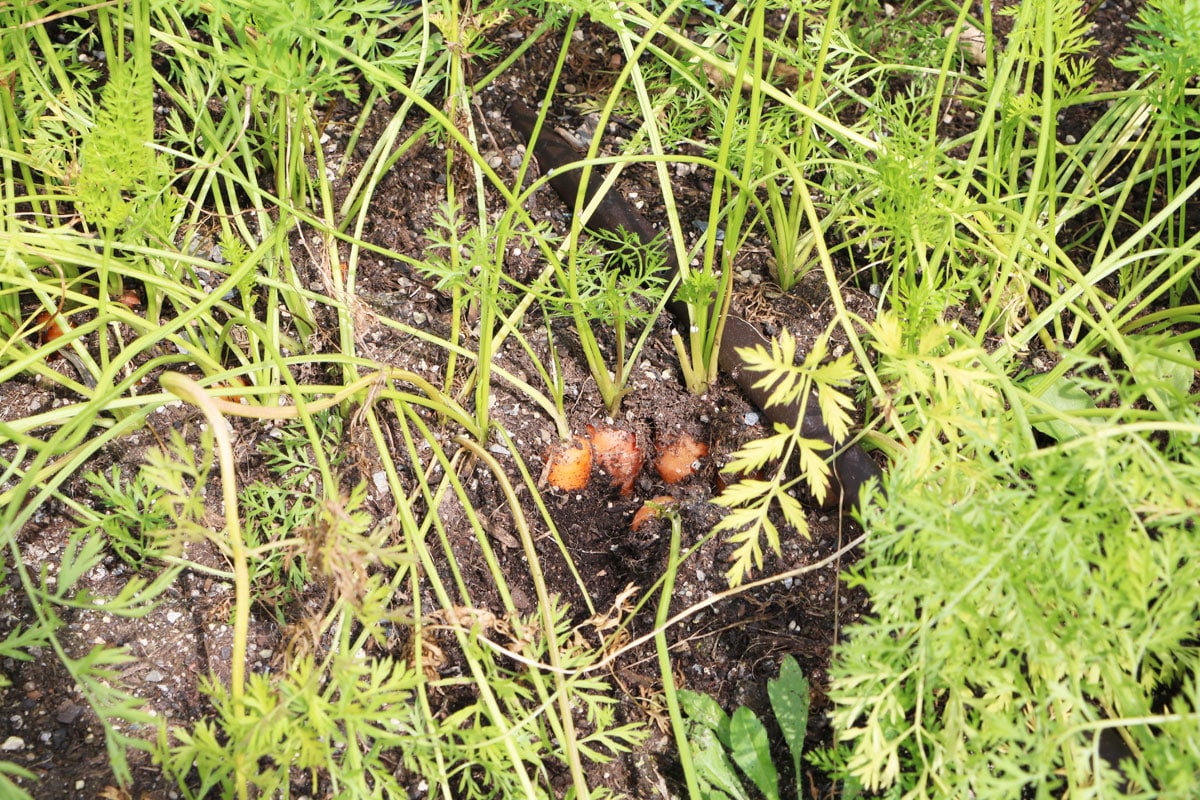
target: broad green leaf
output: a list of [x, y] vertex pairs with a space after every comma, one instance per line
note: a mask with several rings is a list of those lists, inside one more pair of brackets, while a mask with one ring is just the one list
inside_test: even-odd
[[715, 699], [708, 695], [687, 690], [679, 690], [678, 697], [683, 713], [693, 722], [716, 733], [720, 739], [727, 743], [728, 735], [729, 717], [720, 706]]
[[[715, 788], [721, 793], [736, 800], [750, 800], [724, 748], [718, 740], [714, 732], [705, 728], [693, 729], [694, 735], [689, 737], [693, 752], [693, 760], [697, 775], [701, 782]], [[718, 794], [710, 792], [705, 794], [705, 798], [718, 798]]]
[[793, 656], [789, 655], [782, 660], [778, 679], [768, 681], [768, 696], [777, 721], [792, 756], [794, 772], [798, 785], [800, 780], [800, 770], [810, 708], [810, 688], [808, 682]]
[[[1094, 399], [1086, 392], [1071, 377], [1063, 376], [1052, 382], [1043, 391], [1041, 382], [1036, 380], [1030, 384], [1030, 390], [1056, 410], [1066, 415], [1076, 411], [1095, 409]], [[1033, 427], [1040, 432], [1060, 442], [1077, 438], [1083, 434], [1079, 429], [1063, 419], [1052, 419], [1033, 423]]]
[[778, 800], [778, 774], [771, 760], [769, 740], [766, 730], [752, 710], [744, 706], [737, 709], [732, 716], [730, 726], [731, 754], [733, 760], [744, 773], [750, 777], [765, 797], [769, 800]]
[[1178, 406], [1187, 395], [1195, 378], [1197, 366], [1194, 351], [1189, 340], [1180, 338], [1170, 340], [1158, 339], [1147, 341], [1141, 337], [1129, 337], [1133, 359], [1129, 366], [1139, 384], [1145, 384], [1146, 395], [1160, 411], [1167, 412]]

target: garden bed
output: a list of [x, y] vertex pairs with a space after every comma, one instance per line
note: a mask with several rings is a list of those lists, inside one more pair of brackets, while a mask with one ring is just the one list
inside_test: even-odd
[[[713, 787], [694, 698], [677, 707], [681, 689], [764, 719], [785, 794], [814, 798], [847, 795], [846, 773], [879, 790], [898, 775], [843, 755], [789, 766], [796, 723], [809, 753], [861, 735], [855, 672], [834, 656], [856, 623], [935, 612], [890, 596], [880, 550], [850, 585], [842, 580], [874, 534], [891, 559], [923, 526], [894, 507], [923, 509], [929, 522], [972, 497], [1033, 508], [1042, 500], [1020, 494], [1046, 454], [1107, 412], [1114, 426], [1152, 420], [1153, 464], [1180, 483], [1133, 514], [1159, 544], [1179, 535], [1195, 474], [1179, 443], [1194, 434], [1195, 352], [1171, 348], [1194, 332], [1195, 180], [1189, 156], [1146, 178], [1130, 136], [1091, 189], [1030, 190], [1021, 176], [1107, 156], [1092, 140], [1140, 90], [1135, 73], [1112, 65], [1129, 48], [1137, 7], [1105, 2], [1078, 19], [1095, 41], [1056, 56], [1063, 82], [1085, 55], [1096, 64], [1071, 101], [1041, 90], [1033, 53], [1025, 98], [1057, 97], [1057, 136], [1047, 144], [1033, 123], [1014, 135], [1007, 163], [974, 147], [981, 119], [1008, 113], [989, 99], [1012, 20], [997, 15], [993, 53], [978, 65], [951, 40], [980, 34], [947, 7], [850, 9], [823, 39], [824, 13], [692, 8], [665, 15], [640, 7], [569, 19], [564, 9], [419, 7], [291, 10], [142, 4], [119, 11], [64, 7], [38, 18], [0, 9], [11, 63], [9, 110], [41, 111], [42, 124], [12, 128], [5, 147], [7, 242], [23, 263], [6, 292], [9, 348], [1, 390], [6, 548], [0, 609], [0, 758], [25, 771], [13, 781], [35, 798], [218, 796], [255, 790], [317, 798], [392, 791], [447, 796], [664, 796]], [[603, 239], [546, 181], [509, 109], [549, 101], [541, 134], [587, 147], [599, 128], [596, 171], [627, 161], [607, 191], [683, 257], [679, 286], [657, 282], [656, 248]], [[1114, 269], [1088, 288], [1121, 313], [1121, 339], [1094, 341], [1090, 301], [1062, 276], [1141, 236], [1163, 207], [1178, 220], [1146, 238], [1179, 254], [1178, 267], [1140, 281]], [[627, 476], [597, 465], [582, 488], [555, 488], [548, 460], [566, 437], [603, 428], [630, 434], [645, 464]], [[1196, 618], [1179, 598], [1170, 638], [1153, 650], [1155, 715], [1194, 684]], [[712, 327], [731, 313], [763, 340], [763, 352], [717, 374]], [[821, 428], [774, 428], [771, 404], [747, 395], [746, 373], [766, 375], [768, 395], [786, 386]], [[806, 716], [787, 717], [767, 689], [792, 656], [812, 702]], [[828, 486], [816, 464], [844, 447], [889, 476]], [[1042, 239], [1019, 237], [1048, 224], [1013, 197], [1021, 191], [1071, 220]], [[1084, 727], [1133, 713], [1087, 688]], [[684, 436], [703, 446], [679, 474], [654, 462]], [[137, 175], [116, 189], [86, 170], [99, 163]], [[890, 743], [916, 781], [922, 744]], [[201, 383], [219, 405], [199, 401], [169, 370]], [[34, 74], [50, 75], [61, 96], [38, 95]], [[693, 735], [698, 768], [679, 752], [684, 728]], [[39, 32], [23, 46], [10, 38], [20, 23]], [[955, 185], [950, 159], [979, 175]], [[983, 446], [999, 432], [1030, 447]], [[1123, 450], [1112, 459], [1135, 473], [1142, 463]], [[1079, 760], [1063, 786], [1088, 785]], [[1150, 578], [1172, 598], [1176, 573]], [[1101, 479], [1065, 480], [1069, 496]]]

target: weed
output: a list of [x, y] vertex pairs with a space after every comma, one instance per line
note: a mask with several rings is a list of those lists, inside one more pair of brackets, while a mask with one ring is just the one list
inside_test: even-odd
[[[745, 779], [749, 779], [765, 798], [776, 800], [780, 797], [778, 771], [771, 757], [769, 736], [766, 728], [749, 707], [739, 707], [730, 717], [710, 697], [690, 691], [680, 691], [680, 700], [685, 713], [688, 741], [696, 756], [695, 765], [701, 798], [746, 800], [749, 796], [744, 786]], [[779, 677], [768, 682], [768, 693], [772, 709], [791, 756], [797, 798], [803, 797], [800, 767], [807, 727], [810, 701], [808, 682], [790, 654], [781, 661]]]

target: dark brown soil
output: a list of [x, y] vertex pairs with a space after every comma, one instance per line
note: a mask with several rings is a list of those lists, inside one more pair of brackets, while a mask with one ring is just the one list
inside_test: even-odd
[[[628, 498], [595, 483], [581, 495], [547, 493], [550, 510], [595, 608], [607, 608], [630, 583], [645, 590], [664, 572], [669, 536], [659, 522], [633, 532], [631, 517], [647, 498], [670, 493], [681, 501], [685, 548], [700, 540], [719, 517], [711, 503], [721, 465], [740, 444], [764, 433], [756, 413], [730, 383], [697, 397], [684, 391], [665, 319], [651, 335], [616, 424], [635, 432], [646, 447], [685, 430], [711, 445], [701, 472], [679, 486], [666, 486], [652, 470], [643, 471]], [[765, 685], [785, 655], [794, 655], [814, 688], [809, 737], [814, 744], [828, 743], [824, 674], [841, 629], [865, 612], [868, 598], [838, 583], [844, 559], [795, 581], [766, 584], [703, 609], [669, 631], [677, 678], [683, 687], [710, 694], [728, 711], [744, 703], [766, 718]], [[124, 619], [93, 610], [69, 616], [65, 640], [76, 657], [98, 643], [124, 646], [133, 659], [116, 678], [172, 724], [186, 724], [211, 712], [197, 687], [200, 676], [227, 673], [231, 652], [230, 585], [188, 572], [154, 612], [141, 619]], [[0, 659], [0, 671], [13, 685], [0, 691], [0, 742], [21, 739], [22, 747], [0, 754], [40, 776], [29, 789], [36, 798], [166, 798], [175, 796], [145, 753], [132, 753], [134, 783], [127, 793], [115, 788], [99, 725], [52, 652], [39, 650], [30, 661]], [[445, 352], [380, 324], [380, 316], [441, 332], [450, 329], [448, 299], [404, 265], [376, 259], [360, 270], [360, 355], [435, 376], [445, 360]], [[594, 768], [589, 781], [630, 797], [657, 797], [663, 785], [678, 787], [672, 744], [652, 706], [660, 680], [649, 644], [624, 656], [613, 668], [613, 683], [622, 690], [622, 718], [647, 722], [655, 734], [643, 751]], [[443, 149], [431, 143], [391, 170], [380, 189], [365, 238], [415, 258], [424, 254], [435, 213], [445, 197]], [[770, 335], [788, 326], [804, 346], [826, 329], [833, 315], [821, 276], [813, 275], [788, 295], [774, 288], [767, 277], [765, 240], [747, 246], [735, 305]], [[480, 95], [477, 111], [485, 151], [499, 157], [501, 174], [521, 148], [502, 115], [512, 98], [538, 99], [554, 47], [537, 50]], [[618, 52], [598, 28], [585, 27], [562, 81], [576, 90], [556, 103], [554, 123], [574, 131], [584, 121], [574, 110], [605, 91], [604, 69]], [[490, 517], [492, 545], [524, 611], [534, 604], [523, 553], [509, 528], [505, 503], [487, 470], [475, 468], [471, 502]], [[775, 574], [814, 563], [836, 552], [861, 532], [844, 514], [813, 509], [808, 540], [785, 530], [782, 556], [768, 556], [763, 575]], [[534, 470], [556, 437], [553, 425], [524, 398], [497, 381], [493, 412]], [[122, 464], [127, 475], [135, 471], [146, 451], [177, 425], [194, 432], [200, 420], [191, 410], [176, 406], [152, 417], [149, 426], [106, 450], [84, 472]], [[680, 573], [672, 611], [683, 610], [723, 590], [728, 547], [712, 539], [690, 558]], [[74, 524], [68, 509], [53, 501], [18, 537], [23, 561], [34, 569], [55, 566]], [[500, 608], [472, 530], [450, 506], [443, 512], [475, 606]], [[576, 348], [568, 344], [565, 363], [573, 431], [604, 418], [603, 406]], [[0, 387], [0, 415], [10, 421], [74, 399], [64, 390], [15, 379]], [[272, 668], [288, 635], [264, 609], [255, 608], [250, 659], [255, 670]], [[583, 618], [588, 603], [565, 561], [547, 544], [543, 566], [547, 584]], [[1103, 56], [1123, 49], [1131, 6], [1109, 0], [1094, 12]], [[243, 484], [270, 477], [254, 446], [270, 432], [265, 424], [236, 422]], [[693, 173], [678, 175], [685, 231], [707, 215], [707, 176]], [[651, 172], [636, 167], [625, 171], [619, 190], [637, 198], [652, 221], [662, 224]], [[344, 482], [370, 481], [379, 466], [348, 424]], [[114, 592], [127, 579], [128, 569], [114, 555], [81, 582], [98, 595]], [[0, 596], [0, 638], [32, 613], [18, 585]], [[530, 213], [562, 229], [567, 211], [549, 188], [532, 198]], [[335, 108], [327, 147], [336, 156], [347, 142], [336, 121], [354, 117], [354, 108]], [[525, 354], [510, 341], [495, 360], [513, 371], [529, 372]], [[860, 318], [873, 318], [874, 298], [847, 286], [846, 294]], [[828, 783], [815, 774], [800, 776], [806, 797], [828, 796]], [[513, 254], [507, 268], [523, 278], [538, 267], [527, 255]], [[91, 488], [79, 477], [64, 490], [80, 502], [90, 502]], [[386, 119], [382, 112], [365, 130], [358, 148], [364, 153]], [[510, 46], [530, 30], [518, 20], [497, 38]], [[285, 613], [298, 622], [316, 597], [301, 596]], [[370, 506], [385, 514], [390, 500], [372, 486]], [[216, 556], [199, 545], [191, 556], [215, 564]], [[556, 340], [571, 343], [570, 326], [557, 325]], [[650, 616], [644, 614], [634, 636], [650, 630]], [[1063, 126], [1087, 126], [1086, 112]], [[304, 250], [297, 241], [297, 263], [305, 264]], [[1109, 70], [1100, 79], [1121, 80]], [[947, 127], [971, 124], [954, 118]]]

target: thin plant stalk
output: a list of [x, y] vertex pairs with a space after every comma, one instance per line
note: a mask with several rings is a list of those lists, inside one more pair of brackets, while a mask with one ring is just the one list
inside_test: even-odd
[[[231, 690], [236, 717], [240, 720], [244, 713], [241, 702], [244, 693], [246, 660], [251, 599], [248, 561], [238, 513], [237, 479], [231, 439], [227, 425], [218, 405], [194, 380], [180, 373], [166, 372], [159, 379], [163, 388], [185, 401], [194, 405], [202, 412], [214, 436], [222, 479], [222, 490], [226, 531], [234, 573], [235, 603], [233, 637], [233, 652], [231, 662]], [[239, 769], [239, 795], [246, 796], [245, 776]]]
[[667, 705], [681, 766], [690, 798], [697, 800], [705, 796], [701, 793], [687, 735], [687, 727], [684, 722], [674, 681], [669, 645], [666, 638], [666, 632], [670, 623], [670, 608], [679, 560], [682, 532], [682, 522], [679, 514], [668, 511], [667, 516], [671, 526], [670, 548], [666, 568], [661, 584], [661, 593], [655, 620], [654, 638], [665, 700]]

